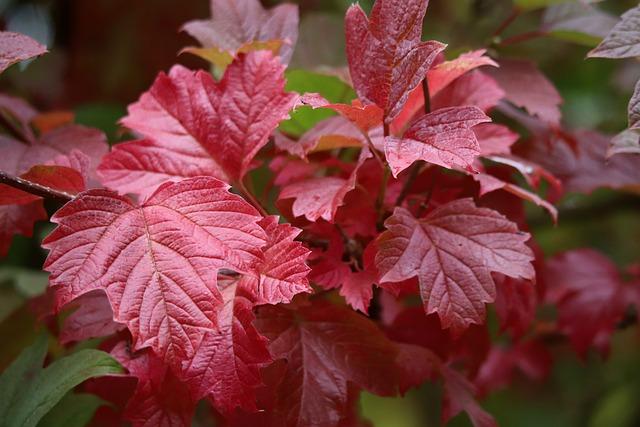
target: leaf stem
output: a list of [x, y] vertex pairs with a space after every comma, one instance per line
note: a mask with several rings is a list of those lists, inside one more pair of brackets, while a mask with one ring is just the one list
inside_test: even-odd
[[547, 35], [547, 32], [538, 30], [535, 31], [527, 32], [510, 37], [503, 40], [498, 44], [502, 46], [507, 46], [527, 41]]
[[8, 118], [6, 112], [0, 108], [0, 126], [4, 128], [11, 136], [18, 140], [28, 144], [32, 140], [23, 132]]
[[494, 31], [493, 36], [494, 38], [499, 36], [518, 18], [522, 12], [520, 8], [516, 7], [513, 7], [510, 13], [501, 23], [498, 28]]
[[0, 183], [5, 184], [12, 187], [43, 198], [65, 203], [70, 201], [75, 197], [72, 194], [62, 191], [54, 189], [50, 187], [35, 183], [19, 177], [14, 176], [3, 171], [0, 171]]
[[[379, 229], [383, 229], [382, 225], [384, 218], [384, 202], [386, 194], [386, 188], [387, 188], [390, 175], [390, 170], [388, 166], [384, 164], [383, 173], [383, 178], [381, 184], [376, 202], [377, 215], [378, 219], [377, 224]], [[383, 123], [383, 134], [385, 138], [390, 136], [390, 131], [388, 123], [387, 124], [385, 120]]]
[[266, 210], [246, 187], [242, 179], [240, 179], [237, 183], [238, 188], [242, 194], [242, 195], [261, 215], [265, 217], [269, 216], [269, 214]]

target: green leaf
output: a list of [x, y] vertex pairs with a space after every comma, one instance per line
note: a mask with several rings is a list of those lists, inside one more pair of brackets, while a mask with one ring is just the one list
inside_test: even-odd
[[32, 270], [20, 267], [4, 266], [0, 266], [0, 284], [7, 282], [12, 284], [22, 297], [29, 298], [42, 295], [46, 289], [48, 282], [48, 274], [41, 271]]
[[[335, 103], [349, 103], [355, 98], [356, 94], [352, 88], [338, 78], [333, 76], [301, 70], [287, 70], [286, 75], [287, 81], [286, 90], [291, 92], [306, 93], [319, 93], [329, 101]], [[335, 115], [331, 110], [325, 109], [314, 110], [308, 107], [302, 107], [293, 112], [290, 119], [282, 123], [278, 129], [283, 132], [293, 136], [300, 136], [320, 121]]]
[[105, 403], [102, 399], [94, 395], [81, 393], [68, 393], [50, 412], [46, 414], [38, 424], [38, 427], [84, 427], [93, 417], [97, 409]]
[[33, 427], [73, 388], [89, 378], [104, 375], [122, 373], [121, 367], [111, 356], [104, 352], [96, 350], [82, 350], [56, 361], [43, 370], [42, 365], [47, 348], [47, 336], [40, 336], [33, 345], [24, 350], [21, 354], [0, 378], [0, 427]]

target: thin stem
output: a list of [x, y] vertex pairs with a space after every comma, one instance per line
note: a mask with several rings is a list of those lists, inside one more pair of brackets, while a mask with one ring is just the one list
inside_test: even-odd
[[363, 131], [361, 132], [365, 139], [370, 150], [379, 164], [384, 170], [385, 165], [384, 161], [376, 149], [372, 141], [369, 136], [366, 132]]
[[547, 32], [543, 31], [536, 30], [536, 31], [527, 32], [510, 37], [505, 39], [499, 43], [502, 46], [506, 46], [516, 44], [527, 41], [547, 35]]
[[[376, 203], [377, 212], [378, 216], [378, 228], [382, 229], [382, 223], [384, 219], [384, 202], [389, 179], [390, 175], [390, 169], [386, 164], [383, 170], [383, 177], [379, 191]], [[390, 135], [390, 131], [389, 126], [386, 122], [383, 122], [383, 133], [385, 138]]]
[[0, 183], [5, 184], [12, 187], [43, 198], [65, 203], [71, 201], [74, 197], [74, 195], [63, 191], [58, 190], [14, 176], [0, 170]]
[[4, 128], [8, 133], [16, 139], [23, 142], [28, 143], [30, 142], [30, 138], [23, 132], [9, 119], [4, 111], [0, 109], [0, 126]]
[[431, 111], [431, 105], [430, 92], [427, 78], [426, 75], [422, 82], [422, 85], [424, 97], [424, 110], [425, 114], [429, 114]]
[[521, 13], [521, 9], [514, 7], [511, 12], [493, 33], [493, 37], [498, 37], [518, 18]]
[[243, 181], [239, 179], [237, 186], [240, 191], [245, 199], [247, 199], [254, 208], [259, 211], [261, 215], [265, 217], [269, 216], [269, 214], [266, 210], [258, 201], [250, 191], [246, 187]]

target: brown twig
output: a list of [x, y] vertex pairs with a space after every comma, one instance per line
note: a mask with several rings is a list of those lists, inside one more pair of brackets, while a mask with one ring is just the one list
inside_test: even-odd
[[515, 44], [527, 41], [547, 35], [547, 32], [538, 30], [535, 31], [527, 32], [510, 37], [503, 40], [499, 43], [502, 46], [506, 46]]
[[497, 29], [493, 32], [493, 37], [498, 37], [520, 16], [521, 12], [520, 8], [514, 7], [508, 16], [501, 23]]
[[0, 170], [0, 183], [5, 184], [12, 187], [40, 197], [65, 203], [73, 199], [74, 195], [66, 192], [54, 189], [50, 187], [35, 183], [19, 177], [14, 176]]
[[269, 214], [263, 206], [259, 202], [254, 196], [247, 188], [242, 180], [238, 180], [237, 185], [238, 190], [240, 191], [242, 195], [255, 209], [259, 211], [261, 215], [265, 217], [269, 216]]
[[12, 137], [18, 140], [26, 143], [30, 143], [30, 138], [22, 131], [8, 118], [6, 113], [0, 108], [0, 127], [4, 128]]

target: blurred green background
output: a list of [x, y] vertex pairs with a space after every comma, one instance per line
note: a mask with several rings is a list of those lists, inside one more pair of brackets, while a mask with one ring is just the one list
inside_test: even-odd
[[[194, 42], [178, 30], [185, 21], [209, 16], [207, 0], [60, 0], [24, 1], [0, 0], [0, 27], [25, 33], [48, 45], [50, 53], [28, 65], [13, 67], [0, 78], [0, 91], [25, 97], [41, 110], [74, 110], [78, 122], [103, 129], [113, 143], [123, 137], [116, 123], [131, 102], [150, 85], [158, 71], [167, 69], [177, 61], [191, 67], [207, 67], [201, 60], [177, 52]], [[511, 389], [491, 394], [483, 404], [503, 426], [640, 427], [640, 349], [637, 326], [615, 335], [609, 360], [594, 355], [582, 362], [566, 347], [555, 348], [556, 364], [548, 382], [540, 385], [518, 380]], [[563, 32], [489, 50], [493, 56], [533, 58], [556, 85], [565, 100], [563, 108], [565, 122], [569, 128], [589, 128], [617, 134], [626, 127], [626, 105], [640, 73], [638, 61], [584, 60], [597, 38]], [[600, 249], [622, 267], [640, 260], [640, 212], [638, 198], [602, 189], [591, 195], [568, 195], [560, 203], [560, 226], [554, 227], [537, 209], [531, 213], [532, 231], [547, 255], [584, 246]], [[0, 332], [4, 347], [0, 355], [0, 369], [33, 339], [33, 317], [25, 307], [26, 299], [39, 291], [47, 279], [37, 272], [45, 258], [38, 241], [50, 230], [49, 224], [38, 224], [34, 239], [16, 238], [9, 256], [0, 262]], [[450, 44], [446, 54], [451, 57], [465, 51], [489, 46], [492, 34], [513, 8], [511, 0], [431, 0], [424, 27], [425, 37]], [[300, 38], [291, 67], [313, 69], [345, 65], [342, 19], [350, 0], [299, 0], [302, 20]], [[439, 425], [440, 387], [431, 383], [399, 399], [384, 399], [365, 394], [362, 399], [362, 411], [377, 427], [409, 427]], [[504, 37], [539, 31], [545, 12], [542, 8], [525, 12], [504, 32]], [[637, 0], [609, 0], [597, 4], [603, 11], [616, 15], [637, 4]], [[452, 421], [453, 426], [471, 425], [463, 414]], [[360, 2], [367, 10], [373, 1], [365, 0]], [[264, 5], [279, 3], [271, 0]], [[523, 5], [531, 0], [519, 0]]]

